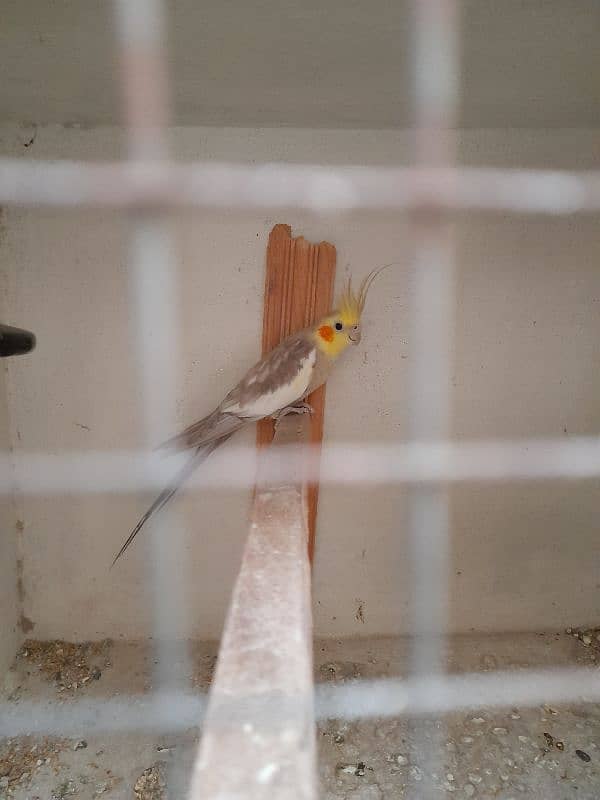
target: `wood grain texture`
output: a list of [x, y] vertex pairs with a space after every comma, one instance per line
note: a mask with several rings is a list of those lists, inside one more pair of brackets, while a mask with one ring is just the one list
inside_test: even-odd
[[[278, 224], [271, 231], [267, 250], [262, 348], [263, 354], [271, 350], [287, 335], [311, 324], [331, 310], [336, 263], [336, 248], [328, 242], [313, 244], [300, 237], [292, 238], [290, 225]], [[314, 410], [310, 424], [310, 443], [318, 447], [322, 440], [326, 386], [322, 386], [307, 398]], [[308, 488], [308, 525], [309, 531], [308, 546], [311, 563], [313, 558], [318, 499], [318, 484], [311, 484]], [[257, 446], [269, 444], [273, 438], [273, 421], [264, 419], [257, 426]]]

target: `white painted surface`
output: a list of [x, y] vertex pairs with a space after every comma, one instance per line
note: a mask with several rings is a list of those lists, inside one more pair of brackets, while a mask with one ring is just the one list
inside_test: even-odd
[[[201, 740], [193, 768], [189, 794], [190, 800], [220, 800], [245, 796], [250, 800], [313, 800], [316, 796], [316, 732], [314, 715], [311, 588], [305, 489], [300, 481], [303, 465], [296, 457], [293, 467], [298, 480], [286, 482], [260, 475], [251, 513], [251, 519], [239, 574], [233, 590], [209, 697]], [[279, 444], [307, 443], [308, 438], [308, 419], [300, 422], [287, 416], [274, 436]]]
[[[412, 123], [411, 16], [409, 0], [326, 0], [266, 0], [199, 3], [192, 0], [169, 0], [169, 69], [174, 88], [174, 113], [177, 124], [189, 124], [371, 128], [408, 126]], [[600, 15], [598, 0], [465, 0], [461, 3], [463, 30], [461, 41], [462, 77], [461, 126], [473, 128], [544, 128], [597, 126], [600, 122], [600, 49], [597, 45]], [[53, 3], [37, 0], [3, 0], [0, 33], [0, 107], [4, 120], [44, 123], [118, 124], [121, 100], [116, 87], [114, 34], [111, 2], [95, 0], [63, 0]]]
[[[459, 218], [457, 334], [453, 425], [459, 437], [597, 434], [600, 426], [598, 347], [600, 336], [600, 243], [597, 218], [548, 219], [474, 213]], [[140, 396], [136, 386], [128, 292], [124, 219], [108, 212], [55, 213], [9, 209], [0, 256], [14, 322], [33, 329], [39, 337], [35, 357], [13, 361], [10, 375], [19, 399], [10, 412], [24, 452], [135, 448], [141, 441]], [[466, 488], [454, 491], [451, 578], [453, 630], [532, 630], [598, 621], [597, 588], [600, 560], [597, 532], [599, 482]], [[319, 216], [293, 212], [282, 216], [264, 212], [184, 213], [175, 222], [178, 244], [181, 362], [184, 366], [177, 388], [178, 413], [172, 432], [213, 408], [259, 354], [265, 248], [269, 230], [275, 222], [285, 222], [311, 240], [329, 239], [338, 249], [338, 288], [349, 265], [359, 278], [375, 265], [407, 258], [404, 222], [396, 215], [359, 213]], [[26, 499], [25, 508], [25, 614], [35, 622], [34, 635], [85, 639], [101, 636], [137, 638], [150, 634], [150, 591], [144, 570], [150, 537], [142, 535], [115, 570], [108, 571], [110, 560], [151, 497], [87, 496]], [[403, 527], [404, 491], [384, 485], [377, 489], [323, 489], [320, 501], [314, 595], [316, 632], [322, 636], [406, 631], [408, 594]], [[408, 269], [388, 270], [374, 286], [366, 310], [362, 344], [346, 355], [329, 384], [325, 439], [329, 441], [402, 441], [405, 431], [405, 381], [411, 352], [406, 311], [413, 295]], [[178, 500], [187, 529], [183, 535], [185, 559], [177, 577], [192, 611], [193, 629], [174, 632], [207, 638], [219, 635], [246, 532], [248, 492], [202, 492]], [[186, 128], [172, 131], [173, 148], [181, 159], [199, 158], [334, 163], [406, 163], [408, 136], [395, 132]], [[565, 131], [471, 131], [460, 135], [461, 160], [476, 164], [600, 168], [600, 140], [596, 131]], [[121, 134], [113, 129], [40, 128], [32, 146], [29, 128], [0, 128], [0, 153], [30, 157], [113, 158], [123, 154]], [[235, 437], [251, 444], [253, 431]]]

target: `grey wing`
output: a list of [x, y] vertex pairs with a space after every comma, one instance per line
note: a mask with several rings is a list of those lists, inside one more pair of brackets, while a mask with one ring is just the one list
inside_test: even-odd
[[[231, 434], [246, 424], [270, 415], [271, 410], [259, 407], [261, 399], [273, 393], [274, 388], [290, 385], [316, 349], [303, 331], [287, 338], [252, 367], [212, 414], [191, 425], [178, 435], [166, 443], [166, 447], [178, 449], [197, 448]], [[293, 403], [300, 397], [284, 397], [280, 407]]]
[[269, 416], [275, 411], [297, 401], [302, 397], [310, 382], [316, 357], [316, 348], [303, 330], [286, 338], [249, 370], [241, 381], [226, 397], [220, 407], [221, 412], [234, 413], [240, 417], [254, 420]]

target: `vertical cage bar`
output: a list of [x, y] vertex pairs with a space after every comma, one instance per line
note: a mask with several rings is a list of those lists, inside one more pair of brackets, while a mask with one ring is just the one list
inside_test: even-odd
[[[452, 232], [448, 221], [439, 209], [422, 207], [415, 210], [412, 219], [414, 290], [410, 330], [412, 351], [409, 396], [409, 435], [413, 441], [448, 440], [450, 432], [450, 367], [454, 289]], [[415, 157], [417, 166], [426, 168], [451, 166], [455, 155], [454, 131], [459, 87], [457, 48], [458, 32], [458, 9], [456, 0], [413, 0], [414, 23]], [[444, 636], [447, 624], [447, 584], [449, 517], [447, 490], [443, 485], [411, 488], [408, 504], [408, 527], [410, 547], [413, 603], [411, 668], [414, 676], [435, 676], [445, 671]], [[443, 766], [440, 746], [442, 731], [434, 730], [428, 736], [420, 720], [415, 727], [415, 740], [425, 775], [423, 783], [411, 789], [413, 797], [432, 798], [442, 796], [435, 770]]]
[[[178, 317], [176, 274], [169, 221], [163, 212], [145, 210], [131, 215], [130, 246], [131, 281], [136, 331], [136, 353], [143, 398], [142, 415], [145, 447], [150, 452], [171, 433], [175, 414], [175, 389], [177, 378]], [[167, 139], [168, 109], [164, 6], [161, 0], [114, 0], [130, 162], [155, 163], [166, 162], [168, 155]], [[156, 648], [155, 678], [159, 689], [171, 689], [180, 684], [188, 665], [182, 639], [186, 629], [183, 601], [175, 571], [184, 562], [178, 556], [180, 541], [176, 509], [169, 509], [168, 515], [160, 514], [150, 524], [150, 560], [148, 581], [152, 595], [154, 640]]]

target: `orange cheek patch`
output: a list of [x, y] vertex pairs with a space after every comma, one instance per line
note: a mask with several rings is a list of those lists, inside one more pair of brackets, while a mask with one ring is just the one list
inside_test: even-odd
[[334, 338], [334, 331], [332, 327], [328, 325], [323, 325], [317, 330], [322, 339], [328, 342], [332, 342]]

